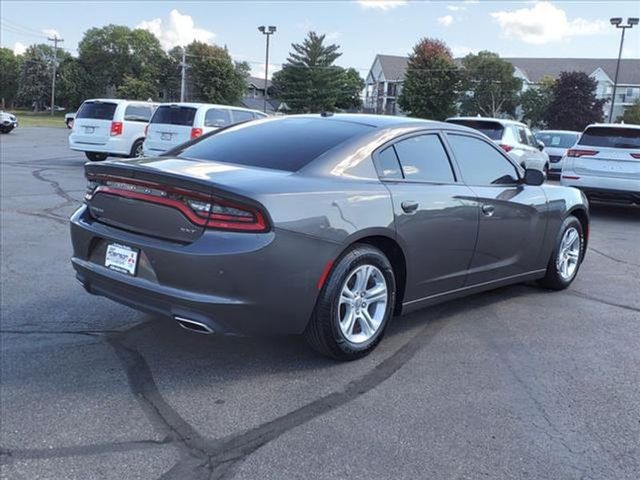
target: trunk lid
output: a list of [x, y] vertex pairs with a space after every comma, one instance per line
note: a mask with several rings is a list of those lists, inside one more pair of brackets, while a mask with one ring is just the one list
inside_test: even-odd
[[111, 125], [118, 105], [116, 103], [99, 101], [88, 101], [83, 103], [76, 116], [74, 123], [72, 134], [75, 142], [93, 145], [105, 145], [110, 137]]
[[640, 155], [640, 149], [635, 150], [595, 147], [593, 148], [599, 152], [594, 156], [582, 156], [575, 158], [573, 163], [575, 174], [615, 178], [632, 178], [640, 181], [640, 159], [636, 159], [631, 155], [632, 153]]
[[[261, 217], [267, 223], [267, 215], [262, 206], [248, 193], [256, 182], [269, 182], [275, 177], [290, 174], [286, 172], [238, 166], [217, 162], [167, 158], [144, 158], [139, 159], [86, 164], [85, 169], [89, 184], [85, 200], [93, 217], [100, 222], [119, 228], [141, 234], [183, 243], [190, 243], [198, 239], [206, 229], [210, 227], [214, 212], [218, 212], [223, 223], [229, 220], [229, 210], [217, 210], [220, 205], [224, 208], [231, 208], [231, 215], [241, 215], [245, 212], [253, 212], [255, 218]], [[254, 223], [231, 223], [222, 229], [258, 232], [259, 228], [252, 228]], [[211, 206], [208, 214], [204, 205]]]
[[191, 139], [191, 131], [194, 125], [194, 121], [197, 110], [195, 107], [191, 107], [176, 105], [161, 105], [156, 111], [150, 121], [147, 132], [146, 143], [146, 148], [154, 152], [161, 153], [165, 152]]

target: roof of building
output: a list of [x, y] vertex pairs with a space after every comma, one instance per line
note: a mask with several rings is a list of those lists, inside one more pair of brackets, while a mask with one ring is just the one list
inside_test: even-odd
[[[247, 83], [254, 86], [255, 88], [259, 89], [264, 90], [265, 79], [253, 76], [249, 76], [247, 79]], [[267, 88], [271, 88], [272, 84], [271, 80], [267, 80]]]
[[[580, 71], [590, 75], [600, 67], [612, 80], [614, 80], [617, 59], [569, 58], [512, 58], [503, 58], [522, 71], [530, 82], [537, 83], [545, 76], [557, 77], [562, 71]], [[407, 67], [408, 57], [378, 54], [375, 58], [379, 60], [384, 75], [387, 80], [403, 80]], [[640, 85], [640, 59], [621, 59], [618, 84]], [[456, 63], [460, 63], [460, 59], [456, 59]]]

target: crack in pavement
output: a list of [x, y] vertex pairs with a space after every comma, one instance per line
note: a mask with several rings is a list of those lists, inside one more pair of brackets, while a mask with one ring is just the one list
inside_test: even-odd
[[619, 308], [635, 312], [640, 312], [640, 308], [610, 301], [582, 292], [573, 289], [571, 290], [567, 290], [566, 293], [582, 298], [610, 306]]
[[595, 248], [591, 247], [589, 247], [589, 251], [592, 251], [602, 256], [615, 262], [627, 265], [635, 266], [640, 267], [640, 264], [635, 263], [620, 259], [605, 253]]

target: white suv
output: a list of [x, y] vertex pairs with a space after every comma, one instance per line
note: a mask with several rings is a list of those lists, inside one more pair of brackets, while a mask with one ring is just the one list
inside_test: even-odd
[[142, 155], [142, 145], [144, 140], [146, 127], [158, 104], [148, 102], [113, 99], [89, 99], [83, 103], [76, 114], [72, 130], [69, 136], [69, 145], [72, 150], [83, 151], [89, 160], [94, 161], [105, 160], [108, 156], [131, 157], [137, 157]]
[[227, 126], [255, 119], [264, 118], [268, 115], [258, 111], [222, 105], [195, 103], [166, 103], [159, 106], [150, 121], [146, 138], [144, 142], [143, 151], [145, 156], [159, 155], [183, 143], [209, 132]]
[[454, 117], [446, 120], [446, 122], [466, 126], [482, 132], [497, 144], [524, 168], [531, 168], [541, 170], [548, 174], [549, 168], [549, 157], [544, 150], [544, 144], [536, 139], [526, 125], [520, 122], [504, 119], [480, 117]]
[[590, 199], [618, 203], [640, 205], [640, 125], [616, 124], [592, 124], [585, 129], [576, 145], [567, 151], [562, 163], [561, 184], [581, 188]]

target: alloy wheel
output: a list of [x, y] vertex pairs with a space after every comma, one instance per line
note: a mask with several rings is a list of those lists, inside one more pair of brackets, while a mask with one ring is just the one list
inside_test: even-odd
[[565, 280], [570, 280], [576, 271], [579, 262], [581, 247], [581, 240], [579, 232], [574, 226], [566, 230], [561, 240], [556, 261], [556, 268], [561, 277]]

